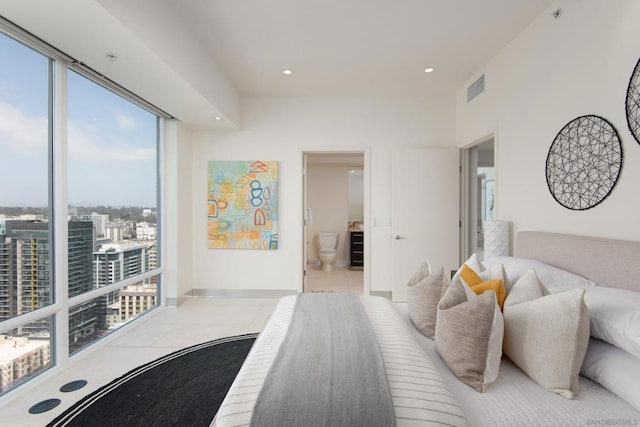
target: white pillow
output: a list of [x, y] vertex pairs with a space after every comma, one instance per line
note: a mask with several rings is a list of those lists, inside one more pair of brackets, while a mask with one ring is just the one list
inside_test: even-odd
[[591, 319], [591, 336], [607, 342], [628, 352], [640, 360], [640, 292], [622, 289], [599, 287], [587, 288], [584, 297]]
[[[479, 275], [486, 270], [486, 269], [480, 261], [476, 254], [474, 253], [462, 264], [465, 264]], [[462, 269], [462, 265], [454, 275], [451, 280], [451, 283], [457, 282], [464, 283], [464, 282], [460, 276]]]
[[[474, 252], [463, 264], [465, 264], [475, 272], [484, 281], [496, 279], [501, 279], [506, 290], [510, 289], [510, 279], [503, 265], [497, 262], [486, 266], [481, 262]], [[465, 283], [460, 276], [462, 271], [462, 265], [454, 275], [451, 280], [451, 282], [456, 281], [460, 281], [468, 286], [470, 284]]]
[[584, 289], [574, 289], [550, 295], [533, 270], [528, 270], [512, 287], [505, 301], [503, 309], [505, 329], [503, 352], [532, 379], [549, 390], [571, 399], [575, 397], [578, 391], [579, 374], [589, 340], [589, 314], [583, 300]]
[[622, 398], [640, 411], [640, 360], [623, 350], [602, 341], [591, 338], [589, 345], [582, 367], [581, 371], [583, 375], [600, 384]]
[[595, 285], [594, 282], [576, 274], [561, 269], [536, 260], [525, 258], [504, 256], [506, 257], [495, 257], [484, 261], [484, 266], [489, 269], [499, 264], [503, 265], [511, 283], [514, 283], [529, 270], [534, 269], [540, 279], [549, 290], [555, 287], [571, 288], [590, 287]]

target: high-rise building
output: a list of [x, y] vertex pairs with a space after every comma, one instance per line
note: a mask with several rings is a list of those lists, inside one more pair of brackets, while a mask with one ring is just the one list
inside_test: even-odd
[[[105, 244], [93, 254], [93, 260], [94, 282], [97, 287], [103, 287], [146, 272], [155, 267], [157, 260], [156, 242], [121, 242]], [[100, 302], [101, 318], [106, 326], [111, 307], [122, 304], [122, 296], [127, 288], [117, 291], [111, 292], [103, 297]], [[156, 294], [156, 288], [154, 283], [151, 287], [147, 287], [146, 293]], [[121, 322], [128, 319], [120, 317]]]
[[94, 281], [98, 288], [111, 284], [148, 271], [150, 266], [150, 252], [151, 248], [155, 247], [155, 242], [121, 242], [104, 244], [99, 250], [93, 253], [93, 259]]
[[68, 283], [69, 291], [69, 298], [96, 288], [93, 282], [93, 255], [95, 235], [92, 221], [68, 221], [68, 261], [69, 279]]
[[[2, 321], [50, 305], [53, 301], [53, 291], [51, 279], [51, 264], [49, 249], [49, 234], [48, 223], [44, 221], [18, 220], [5, 220], [5, 235], [0, 236], [4, 243], [3, 247], [4, 257], [0, 257], [0, 271], [4, 271], [5, 280], [0, 281], [0, 292], [7, 297], [4, 307], [9, 309], [3, 312]], [[21, 332], [26, 335], [35, 334], [44, 330], [48, 331], [50, 327], [48, 317], [25, 326]]]
[[0, 229], [0, 320], [8, 319], [14, 316], [17, 311], [16, 287], [13, 284], [12, 270], [13, 258], [11, 248], [11, 239], [7, 238], [4, 229], [3, 223]]
[[136, 224], [136, 240], [157, 240], [157, 228], [156, 224], [145, 222], [140, 222]]
[[[51, 243], [48, 221], [14, 220], [5, 220], [4, 234], [0, 235], [0, 321], [49, 305], [53, 302], [53, 273], [50, 247]], [[92, 222], [72, 221], [68, 223], [68, 276], [69, 296], [75, 296], [93, 289], [92, 260], [94, 233]], [[96, 325], [95, 303], [89, 302], [74, 307], [74, 318], [70, 320], [70, 338], [92, 333]], [[33, 322], [22, 328], [21, 333], [27, 336], [37, 334], [42, 331], [50, 332], [49, 318], [45, 318], [40, 321]]]
[[105, 237], [109, 239], [109, 240], [113, 242], [117, 242], [121, 241], [125, 239], [125, 231], [126, 231], [124, 223], [117, 222], [115, 223], [110, 223], [106, 225], [105, 230]]
[[69, 214], [69, 221], [92, 221], [96, 235], [100, 237], [104, 237], [106, 233], [106, 228], [109, 221], [109, 215], [96, 213], [77, 215], [77, 208], [75, 214]]
[[142, 313], [155, 306], [157, 294], [155, 285], [131, 285], [122, 289], [120, 293], [120, 321], [125, 321]]
[[15, 382], [32, 375], [50, 364], [51, 359], [50, 350], [50, 341], [46, 338], [38, 338], [16, 337], [5, 335], [0, 335], [0, 393], [10, 388]]

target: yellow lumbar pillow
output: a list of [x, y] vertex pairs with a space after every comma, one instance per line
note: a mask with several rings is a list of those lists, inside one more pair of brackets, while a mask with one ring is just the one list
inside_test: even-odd
[[462, 267], [460, 276], [469, 287], [473, 290], [476, 295], [479, 295], [486, 291], [491, 290], [495, 291], [497, 302], [501, 310], [502, 310], [506, 296], [506, 291], [502, 279], [496, 279], [485, 281], [472, 269], [465, 264]]

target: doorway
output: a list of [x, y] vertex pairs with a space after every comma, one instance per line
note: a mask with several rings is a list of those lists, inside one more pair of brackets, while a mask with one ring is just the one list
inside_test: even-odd
[[[364, 152], [307, 151], [303, 153], [303, 214], [304, 218], [303, 243], [303, 292], [315, 292], [340, 291], [365, 295], [365, 281], [367, 262], [355, 269], [353, 265], [352, 242], [355, 233], [366, 238], [366, 210], [367, 175]], [[320, 233], [337, 236], [335, 248], [322, 248], [336, 251], [332, 262], [328, 262], [326, 254], [320, 257], [320, 241], [319, 237]], [[366, 245], [360, 245], [360, 259], [366, 259]]]
[[494, 136], [490, 136], [464, 149], [462, 153], [463, 174], [462, 205], [464, 210], [463, 239], [461, 259], [466, 259], [475, 252], [480, 259], [484, 259], [484, 221], [495, 219], [496, 211], [495, 191], [496, 187]]

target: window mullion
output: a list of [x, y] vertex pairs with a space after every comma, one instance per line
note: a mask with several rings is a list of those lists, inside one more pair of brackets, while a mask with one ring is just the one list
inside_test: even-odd
[[67, 154], [67, 64], [63, 61], [53, 61], [54, 65], [52, 80], [53, 91], [52, 104], [53, 125], [52, 134], [53, 139], [51, 160], [50, 177], [52, 184], [54, 249], [53, 254], [53, 281], [55, 300], [58, 306], [63, 308], [56, 312], [54, 335], [56, 364], [63, 365], [69, 358], [68, 344], [69, 338], [68, 297], [68, 211]]

